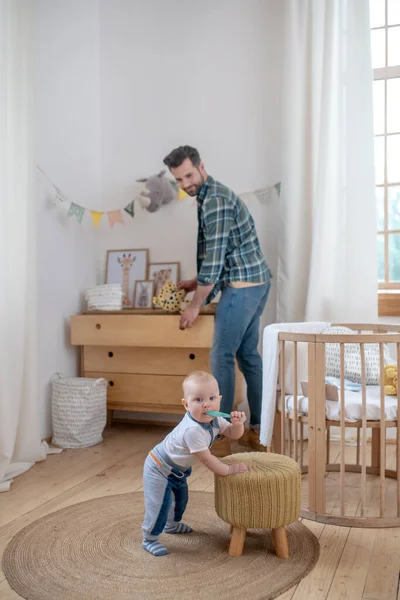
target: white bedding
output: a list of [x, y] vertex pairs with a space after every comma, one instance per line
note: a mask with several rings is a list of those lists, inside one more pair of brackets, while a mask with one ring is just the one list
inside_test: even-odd
[[[278, 339], [280, 331], [302, 333], [319, 333], [330, 324], [326, 322], [308, 322], [306, 323], [280, 323], [270, 325], [264, 328], [263, 337], [263, 388], [261, 418], [260, 433], [260, 443], [266, 446], [270, 446], [272, 438], [275, 410], [276, 394], [278, 378], [279, 354], [279, 343]], [[299, 389], [301, 379], [307, 379], [308, 373], [308, 344], [304, 343], [298, 343], [298, 383]], [[290, 365], [292, 364], [293, 349], [291, 344], [286, 344], [286, 362], [287, 366], [286, 383], [286, 391], [289, 392], [293, 390], [292, 369]]]
[[[349, 422], [355, 422], [362, 420], [362, 391], [357, 392], [345, 390], [345, 420]], [[367, 410], [366, 412], [367, 420], [380, 420], [380, 386], [367, 386]], [[385, 396], [385, 420], [397, 420], [397, 396]], [[326, 400], [326, 418], [332, 420], [340, 421], [340, 402], [336, 401]], [[297, 398], [297, 404], [299, 413], [308, 414], [308, 397], [300, 395]], [[286, 412], [293, 412], [294, 408], [294, 399], [293, 395], [285, 395]], [[277, 404], [280, 405], [280, 400]]]

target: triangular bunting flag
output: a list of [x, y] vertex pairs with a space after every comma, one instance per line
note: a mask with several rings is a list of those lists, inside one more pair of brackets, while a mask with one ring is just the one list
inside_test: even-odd
[[55, 205], [59, 205], [64, 202], [67, 201], [67, 197], [65, 195], [59, 188], [55, 187], [56, 194], [53, 200], [53, 201]]
[[274, 186], [278, 194], [278, 196], [280, 196], [281, 190], [281, 184], [280, 182], [276, 184], [274, 185], [276, 186]]
[[178, 199], [181, 200], [182, 200], [188, 196], [188, 195], [185, 191], [180, 188], [179, 187]]
[[124, 207], [124, 209], [133, 219], [134, 215], [134, 201], [131, 201], [128, 205]]
[[268, 201], [270, 192], [270, 188], [263, 188], [261, 189], [255, 190], [254, 193], [260, 202], [262, 204], [266, 204]]
[[90, 211], [91, 213], [92, 219], [95, 227], [97, 228], [104, 213], [103, 212], [95, 211]]
[[169, 179], [170, 183], [174, 189], [178, 192], [179, 188], [180, 190], [178, 182], [175, 180], [170, 180]]
[[116, 210], [107, 213], [108, 215], [109, 222], [111, 227], [113, 227], [115, 223], [119, 223], [123, 224], [123, 220], [122, 215], [120, 210]]
[[68, 216], [76, 216], [77, 220], [81, 225], [84, 216], [85, 210], [85, 208], [78, 205], [74, 203], [71, 203], [70, 210], [69, 208]]

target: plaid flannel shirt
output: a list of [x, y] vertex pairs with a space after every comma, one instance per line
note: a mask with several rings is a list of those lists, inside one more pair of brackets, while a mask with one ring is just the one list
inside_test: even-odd
[[272, 278], [272, 274], [266, 263], [261, 250], [253, 219], [243, 201], [231, 190], [219, 182], [208, 176], [197, 197], [198, 207], [197, 269], [198, 285], [215, 285], [205, 302], [206, 305], [215, 297], [222, 287], [230, 282], [237, 281], [256, 283], [266, 283]]

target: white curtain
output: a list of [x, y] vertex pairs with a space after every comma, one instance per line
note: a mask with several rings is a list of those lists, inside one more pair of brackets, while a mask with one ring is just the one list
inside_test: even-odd
[[283, 133], [283, 164], [281, 198], [281, 239], [278, 274], [278, 322], [320, 321], [375, 322], [377, 317], [376, 217], [374, 183], [372, 78], [370, 47], [369, 9], [367, 0], [285, 0], [285, 33]]
[[39, 409], [36, 379], [36, 363], [37, 349], [35, 335], [36, 311], [35, 236], [33, 122], [33, 78], [34, 64], [33, 31], [33, 3], [29, 0], [1, 0], [0, 5], [0, 233], [0, 491], [8, 490], [13, 477], [27, 470], [36, 461], [46, 458], [47, 444], [40, 442]]

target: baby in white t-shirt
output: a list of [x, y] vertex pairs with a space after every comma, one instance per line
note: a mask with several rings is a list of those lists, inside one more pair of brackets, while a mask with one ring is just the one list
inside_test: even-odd
[[231, 422], [221, 417], [213, 417], [205, 414], [209, 411], [219, 411], [221, 398], [217, 381], [210, 373], [196, 370], [186, 377], [183, 383], [183, 396], [182, 403], [187, 412], [180, 423], [172, 430], [162, 442], [152, 449], [146, 459], [144, 469], [144, 486], [145, 514], [143, 524], [143, 548], [155, 556], [168, 555], [168, 551], [157, 539], [162, 532], [173, 534], [180, 533], [189, 533], [193, 530], [181, 521], [188, 499], [187, 477], [191, 474], [191, 467], [196, 457], [211, 471], [222, 476], [240, 474], [248, 469], [243, 463], [227, 465], [211, 454], [210, 449], [213, 442], [221, 435], [237, 440], [243, 435], [245, 414], [236, 410], [231, 413]]

